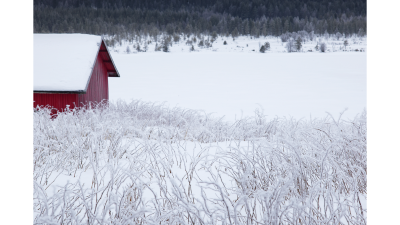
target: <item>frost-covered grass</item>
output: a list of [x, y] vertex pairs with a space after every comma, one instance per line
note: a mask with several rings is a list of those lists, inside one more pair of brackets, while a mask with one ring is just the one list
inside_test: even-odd
[[299, 120], [282, 118], [267, 119], [262, 110], [257, 110], [253, 116], [230, 122], [199, 111], [167, 107], [163, 105], [136, 101], [128, 103], [120, 101], [109, 105], [65, 112], [52, 119], [48, 109], [42, 109], [34, 114], [34, 224], [366, 224], [367, 215], [366, 206], [367, 191], [366, 112], [362, 112], [351, 120], [345, 120], [337, 115]]

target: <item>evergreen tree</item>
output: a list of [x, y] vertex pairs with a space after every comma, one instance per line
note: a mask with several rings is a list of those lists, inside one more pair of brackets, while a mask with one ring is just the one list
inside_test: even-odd
[[359, 28], [358, 35], [360, 37], [366, 36], [365, 35], [365, 33], [363, 28]]
[[326, 52], [327, 48], [326, 44], [325, 43], [321, 43], [320, 47], [320, 51], [322, 52]]
[[271, 19], [269, 22], [269, 32], [268, 32], [269, 34], [274, 36], [277, 35], [275, 29], [275, 23], [274, 19]]
[[198, 47], [202, 48], [203, 46], [204, 48], [204, 41], [202, 40], [200, 40], [199, 44], [198, 42]]
[[235, 28], [232, 32], [232, 37], [234, 38], [239, 36], [239, 33], [236, 27]]
[[169, 48], [170, 44], [168, 38], [164, 38], [162, 45], [162, 51], [165, 52], [169, 52]]
[[283, 33], [289, 32], [289, 20], [286, 20], [284, 24], [283, 31]]
[[295, 44], [295, 47], [297, 51], [300, 51], [302, 47], [302, 42], [301, 44], [302, 40], [300, 37], [298, 37]]
[[267, 30], [266, 26], [267, 28], [266, 23], [264, 23], [262, 27], [262, 31], [261, 32], [262, 36], [266, 37], [265, 36], [267, 35]]
[[112, 0], [67, 0], [63, 1], [43, 0], [34, 0], [34, 33], [70, 33], [74, 32], [101, 35], [119, 36], [115, 40], [127, 39], [132, 35], [149, 35], [156, 41], [160, 34], [174, 35], [183, 33], [188, 34], [208, 34], [214, 32], [218, 35], [231, 34], [235, 37], [239, 34], [250, 34], [255, 37], [259, 35], [271, 35], [278, 36], [283, 33], [290, 32], [297, 32], [303, 30], [309, 32], [313, 31], [320, 36], [326, 30], [329, 35], [340, 33], [347, 36], [355, 34], [362, 37], [366, 34], [366, 0], [358, 0], [334, 1], [329, 5], [327, 1], [309, 0], [298, 0], [282, 1], [248, 0], [244, 1], [234, 0], [228, 2], [220, 0], [213, 1], [209, 0], [197, 1], [166, 0], [162, 1], [122, 0], [118, 1]]
[[343, 44], [345, 48], [345, 50], [348, 45], [349, 45], [348, 40], [344, 40], [344, 43]]
[[138, 44], [137, 42], [136, 47], [137, 52], [141, 52], [142, 51], [139, 43]]
[[266, 49], [267, 48], [263, 45], [262, 45], [259, 51], [262, 53], [265, 53]]
[[342, 36], [342, 34], [338, 32], [335, 34], [335, 35], [338, 41]]
[[212, 34], [212, 39], [216, 40], [218, 36], [216, 32], [214, 30]]

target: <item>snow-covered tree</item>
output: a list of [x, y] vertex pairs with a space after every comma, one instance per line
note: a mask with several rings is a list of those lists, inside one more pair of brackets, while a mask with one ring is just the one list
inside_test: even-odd
[[162, 41], [161, 48], [163, 52], [169, 52], [170, 50], [170, 48], [168, 47], [172, 46], [172, 40], [171, 36], [164, 36], [163, 40]]
[[268, 51], [270, 50], [270, 44], [271, 43], [267, 42], [263, 45], [265, 46], [265, 50]]
[[198, 42], [198, 47], [202, 48], [204, 45], [204, 41], [202, 40], [200, 40], [199, 44]]
[[259, 51], [262, 53], [265, 53], [266, 49], [264, 45], [262, 45]]
[[344, 40], [343, 44], [345, 48], [345, 50], [348, 45], [349, 45], [348, 40]]
[[302, 47], [302, 39], [299, 37], [298, 37], [295, 44], [295, 47], [297, 51], [300, 51]]
[[235, 28], [232, 32], [232, 37], [234, 38], [239, 36], [239, 33], [236, 27]]
[[290, 53], [295, 51], [295, 43], [293, 39], [291, 38], [287, 41], [286, 46], [287, 52]]
[[358, 36], [361, 37], [365, 36], [365, 33], [363, 28], [360, 28], [358, 32]]
[[342, 36], [343, 35], [339, 32], [338, 31], [335, 35], [338, 41]]
[[325, 43], [323, 43], [325, 42], [321, 43], [320, 47], [320, 51], [323, 52], [325, 52], [327, 49], [327, 47]]
[[148, 42], [146, 41], [144, 45], [143, 50], [145, 52], [147, 52], [148, 48]]
[[136, 48], [137, 52], [141, 52], [142, 51], [139, 43], [137, 41]]
[[163, 53], [164, 52], [169, 52], [169, 43], [165, 40], [164, 39], [162, 46]]

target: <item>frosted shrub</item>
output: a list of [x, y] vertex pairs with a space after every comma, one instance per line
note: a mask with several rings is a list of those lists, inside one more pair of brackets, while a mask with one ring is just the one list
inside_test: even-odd
[[348, 122], [329, 115], [325, 118], [308, 120], [280, 119], [267, 120], [262, 110], [256, 110], [254, 116], [230, 123], [198, 111], [178, 108], [169, 108], [162, 105], [137, 101], [121, 102], [103, 103], [90, 107], [66, 111], [52, 118], [50, 108], [41, 108], [34, 113], [34, 224], [366, 224], [367, 169], [366, 158], [366, 111]]
[[320, 52], [326, 52], [327, 48], [326, 44], [325, 43], [321, 43], [320, 46], [319, 50], [320, 48]]
[[282, 42], [287, 42], [290, 38], [291, 37], [289, 33], [285, 33], [280, 36]]
[[287, 42], [285, 47], [286, 47], [288, 53], [290, 53], [295, 51], [295, 42], [291, 37]]

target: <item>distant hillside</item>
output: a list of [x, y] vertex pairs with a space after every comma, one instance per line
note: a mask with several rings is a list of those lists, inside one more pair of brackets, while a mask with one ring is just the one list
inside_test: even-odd
[[190, 34], [203, 33], [216, 33], [222, 35], [249, 35], [253, 36], [268, 35], [278, 36], [287, 32], [295, 32], [303, 30], [320, 34], [327, 33], [331, 34], [339, 32], [346, 35], [366, 32], [366, 0], [337, 0], [333, 1], [323, 0], [201, 0], [154, 0], [150, 1], [130, 0], [67, 0], [63, 1], [49, 0], [34, 0], [34, 33], [70, 33], [75, 32], [101, 35], [106, 34], [112, 35], [139, 34], [157, 35], [165, 32], [169, 34], [180, 33]]

